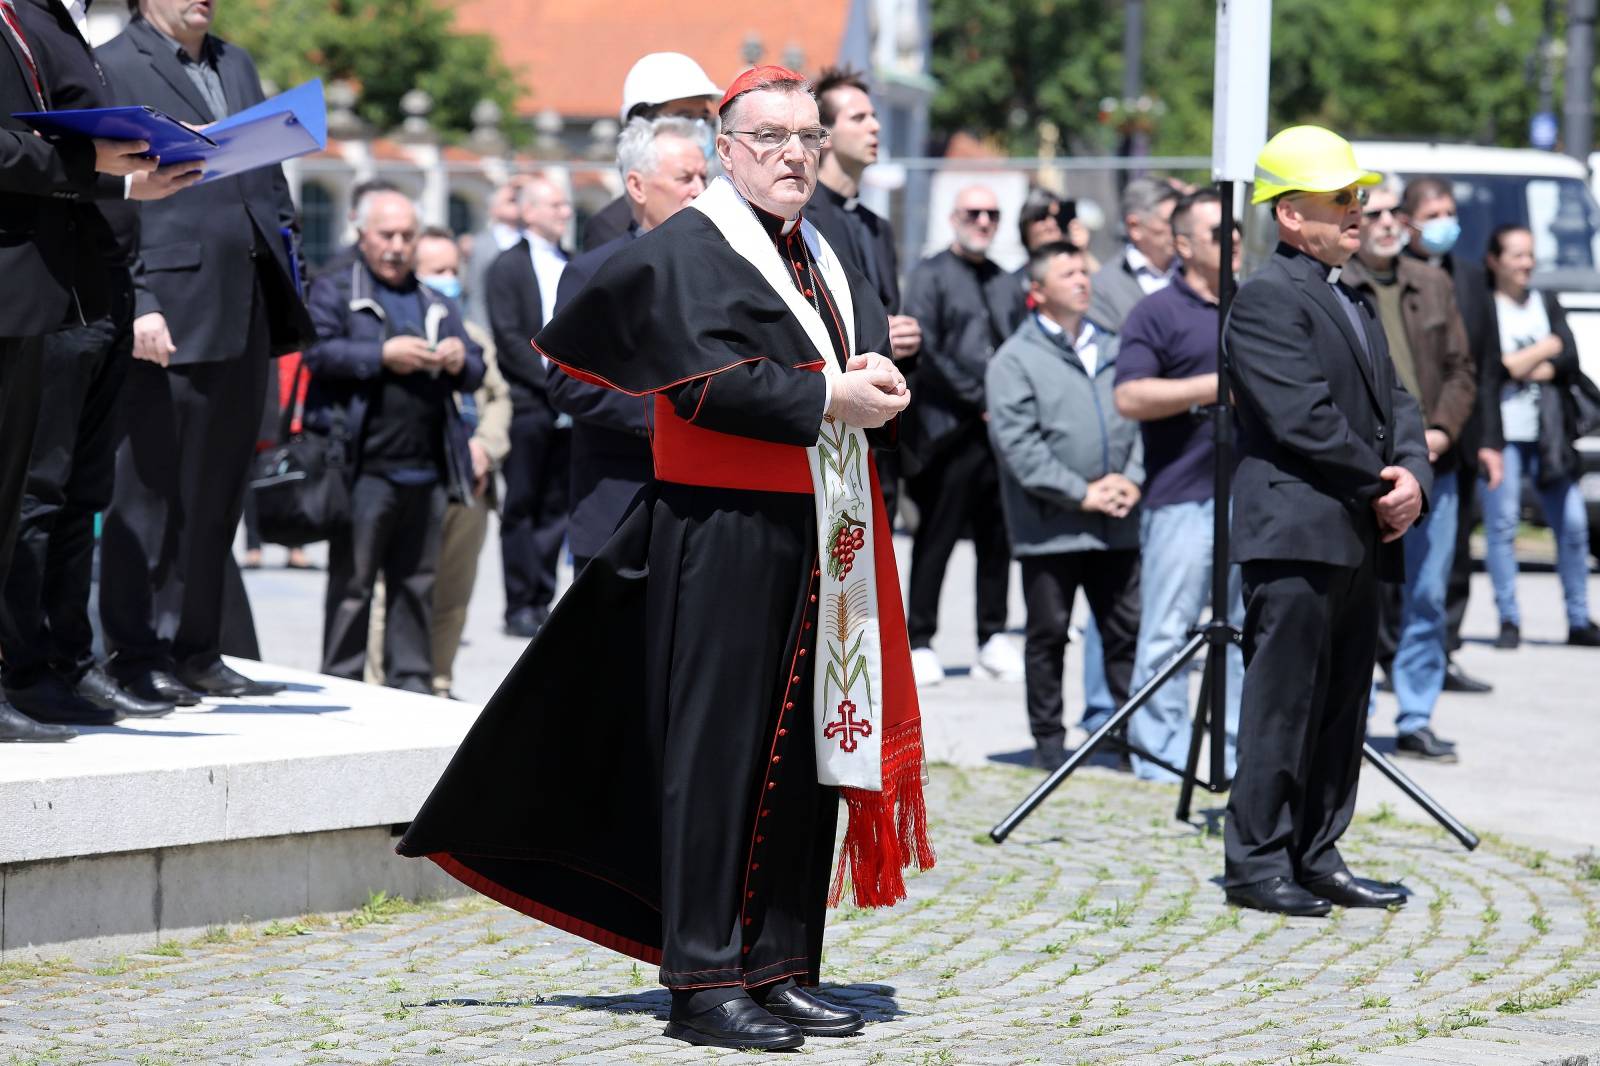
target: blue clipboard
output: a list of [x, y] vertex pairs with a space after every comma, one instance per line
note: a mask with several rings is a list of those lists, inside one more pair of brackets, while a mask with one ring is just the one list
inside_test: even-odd
[[204, 167], [201, 183], [275, 164], [326, 148], [327, 132], [326, 104], [321, 79], [314, 79], [210, 125], [200, 134], [152, 107], [132, 107], [20, 113], [13, 116], [44, 132], [125, 140], [149, 140], [152, 155], [159, 156], [163, 165], [197, 161]]

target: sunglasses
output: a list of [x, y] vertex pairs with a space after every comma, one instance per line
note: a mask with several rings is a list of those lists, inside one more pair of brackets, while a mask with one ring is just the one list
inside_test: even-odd
[[965, 221], [974, 223], [986, 218], [991, 221], [999, 222], [1000, 214], [999, 209], [968, 209], [962, 211], [961, 214]]
[[1350, 207], [1353, 203], [1364, 206], [1368, 199], [1368, 190], [1364, 188], [1354, 189], [1346, 188], [1333, 193], [1319, 192], [1306, 192], [1298, 194], [1298, 198], [1326, 197], [1329, 202], [1338, 207]]
[[1370, 221], [1379, 219], [1386, 215], [1393, 217], [1397, 217], [1397, 208], [1389, 207], [1380, 207], [1378, 208], [1368, 208], [1363, 211], [1363, 218]]
[[[1223, 228], [1221, 224], [1211, 227], [1211, 236], [1214, 243], [1220, 244], [1222, 239]], [[1242, 226], [1234, 225], [1232, 229], [1234, 241], [1236, 245], [1242, 243], [1244, 232]]]

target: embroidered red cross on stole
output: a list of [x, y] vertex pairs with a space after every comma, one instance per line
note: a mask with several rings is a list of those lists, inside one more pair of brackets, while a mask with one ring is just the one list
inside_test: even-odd
[[842, 750], [846, 752], [853, 752], [857, 747], [856, 736], [870, 736], [872, 728], [870, 721], [856, 721], [854, 717], [856, 706], [853, 701], [846, 699], [839, 704], [837, 709], [840, 715], [840, 721], [828, 723], [824, 730], [824, 737], [831, 739], [837, 736]]

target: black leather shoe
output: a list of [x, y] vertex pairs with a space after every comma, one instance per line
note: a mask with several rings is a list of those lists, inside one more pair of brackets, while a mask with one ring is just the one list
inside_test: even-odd
[[1346, 871], [1332, 875], [1305, 883], [1303, 887], [1308, 891], [1337, 905], [1347, 907], [1383, 908], [1404, 905], [1409, 897], [1400, 886], [1357, 877]]
[[200, 694], [191, 689], [166, 670], [152, 667], [121, 674], [117, 679], [124, 690], [137, 698], [152, 702], [169, 702], [177, 706], [195, 706], [201, 702]]
[[114, 710], [127, 717], [140, 717], [151, 718], [165, 716], [174, 710], [175, 704], [169, 700], [147, 700], [130, 693], [121, 686], [99, 665], [91, 667], [76, 684], [74, 691], [77, 696], [99, 707]]
[[1398, 754], [1443, 764], [1457, 763], [1459, 759], [1454, 743], [1438, 738], [1429, 727], [1424, 727], [1413, 732], [1401, 734], [1396, 739], [1396, 750]]
[[217, 659], [204, 667], [180, 666], [176, 672], [177, 678], [185, 685], [201, 695], [227, 698], [272, 696], [285, 690], [285, 685], [277, 683], [256, 681], [230, 668]]
[[77, 694], [71, 685], [58, 675], [47, 674], [37, 682], [25, 687], [7, 686], [7, 696], [16, 709], [35, 721], [68, 725], [105, 726], [113, 725], [124, 716], [116, 709], [100, 706]]
[[1055, 744], [1038, 744], [1032, 758], [1033, 767], [1048, 772], [1052, 772], [1060, 767], [1066, 759], [1066, 751], [1061, 743]]
[[762, 1050], [789, 1050], [804, 1046], [804, 1033], [791, 1023], [777, 1019], [765, 1009], [746, 996], [741, 996], [696, 1014], [679, 1016], [676, 1008], [663, 1034], [693, 1045]]
[[1493, 691], [1493, 686], [1489, 683], [1473, 677], [1466, 673], [1454, 660], [1448, 660], [1443, 687], [1445, 691], [1472, 694], [1486, 694]]
[[830, 1004], [818, 998], [805, 989], [797, 986], [769, 995], [761, 1004], [775, 1018], [793, 1025], [806, 1036], [841, 1037], [859, 1032], [865, 1025], [864, 1017], [855, 1010]]
[[1567, 645], [1590, 647], [1600, 647], [1600, 627], [1590, 620], [1583, 626], [1569, 629], [1569, 634], [1567, 640]]
[[1517, 649], [1520, 644], [1520, 626], [1516, 623], [1502, 622], [1499, 635], [1493, 645], [1498, 649], [1510, 650]]
[[509, 636], [532, 639], [548, 618], [549, 608], [524, 607], [513, 611], [505, 618], [504, 633]]
[[0, 700], [0, 742], [34, 743], [63, 742], [78, 736], [77, 731], [67, 726], [35, 721], [17, 710], [4, 700]]
[[1314, 894], [1287, 877], [1275, 877], [1266, 880], [1225, 889], [1227, 902], [1237, 906], [1293, 916], [1325, 916], [1332, 910], [1332, 903], [1327, 899]]

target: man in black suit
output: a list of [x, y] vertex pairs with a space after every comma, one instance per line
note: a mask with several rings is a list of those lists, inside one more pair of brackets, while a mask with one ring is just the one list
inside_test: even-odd
[[[112, 501], [103, 521], [101, 609], [105, 635], [119, 679], [138, 696], [190, 705], [203, 696], [262, 695], [274, 690], [227, 668], [220, 659], [224, 584], [264, 402], [268, 359], [309, 344], [314, 331], [299, 292], [294, 290], [284, 230], [294, 231], [294, 209], [281, 167], [271, 166], [203, 184], [179, 196], [144, 207], [132, 269], [135, 290], [134, 355], [123, 398], [133, 415], [118, 448]], [[182, 0], [143, 0], [126, 30], [96, 52], [118, 102], [150, 105], [181, 121], [201, 126], [260, 102], [265, 98], [253, 61], [245, 51], [208, 33], [213, 7]]]
[[[39, 409], [43, 335], [105, 312], [106, 300], [104, 266], [98, 249], [79, 235], [80, 217], [74, 206], [93, 197], [102, 176], [116, 179], [156, 169], [155, 161], [143, 157], [147, 143], [40, 137], [12, 114], [54, 107], [54, 93], [14, 0], [0, 0], [0, 194], [0, 274], [8, 285], [7, 298], [0, 301], [0, 577], [9, 569]], [[76, 735], [69, 727], [37, 723], [0, 698], [0, 741], [63, 741]]]
[[[133, 206], [124, 199], [160, 199], [199, 180], [199, 165], [177, 164], [130, 180], [106, 175], [95, 182], [95, 202], [73, 205], [79, 240], [92, 243], [102, 258], [107, 314], [49, 333], [41, 340], [44, 373], [21, 513], [17, 547], [0, 599], [0, 647], [5, 648], [4, 682], [12, 703], [34, 720], [106, 726], [125, 716], [150, 717], [171, 712], [171, 702], [143, 700], [123, 690], [93, 658], [89, 602], [94, 546], [94, 515], [109, 503], [117, 428], [121, 423], [118, 395], [132, 357], [132, 287], [125, 254], [113, 232], [113, 222], [129, 243], [138, 226]], [[34, 57], [57, 110], [103, 107], [109, 103], [109, 88], [76, 19], [84, 13], [80, 5], [70, 11], [58, 0], [18, 0], [18, 11]]]
[[[552, 406], [572, 418], [570, 501], [567, 536], [577, 572], [609, 541], [637, 494], [653, 477], [653, 462], [648, 435], [649, 400], [581, 381], [552, 364], [548, 369], [547, 392]], [[554, 308], [559, 313], [610, 257], [640, 235], [661, 224], [705, 190], [708, 167], [699, 144], [697, 123], [681, 118], [631, 119], [619, 137], [618, 165], [635, 222], [625, 234], [573, 259], [561, 276]]]
[[1399, 383], [1376, 308], [1366, 296], [1339, 282], [1340, 269], [1360, 247], [1362, 189], [1381, 178], [1357, 167], [1349, 143], [1326, 129], [1304, 126], [1287, 129], [1268, 142], [1258, 160], [1254, 202], [1272, 201], [1281, 243], [1269, 262], [1239, 289], [1224, 338], [1234, 369], [1240, 456], [1233, 493], [1233, 559], [1242, 564], [1246, 616], [1237, 775], [1229, 798], [1225, 830], [1226, 898], [1236, 905], [1295, 915], [1326, 915], [1333, 905], [1382, 907], [1405, 902], [1402, 890], [1352, 876], [1335, 846], [1353, 814], [1374, 660], [1379, 580], [1400, 581], [1405, 561], [1399, 539], [1421, 514], [1432, 477], [1419, 407]]
[[555, 591], [556, 570], [567, 524], [571, 436], [569, 422], [549, 403], [544, 362], [532, 346], [532, 340], [552, 314], [567, 256], [559, 245], [573, 213], [565, 191], [546, 178], [530, 179], [519, 192], [525, 237], [495, 259], [486, 280], [487, 309], [500, 368], [511, 389], [514, 412], [509, 453], [502, 469], [507, 487], [501, 515], [501, 543], [505, 590], [505, 632], [511, 636], [532, 637], [548, 615]]
[[[865, 168], [877, 161], [880, 125], [864, 77], [853, 69], [826, 68], [813, 86], [822, 125], [830, 131], [830, 141], [819, 162], [817, 187], [805, 209], [805, 217], [816, 226], [843, 262], [869, 279], [889, 314], [891, 354], [901, 371], [909, 377], [922, 342], [921, 330], [916, 318], [900, 313], [897, 248], [892, 224], [863, 205], [859, 199]], [[880, 448], [875, 456], [887, 513], [892, 524], [896, 516], [901, 465], [897, 449]]]

